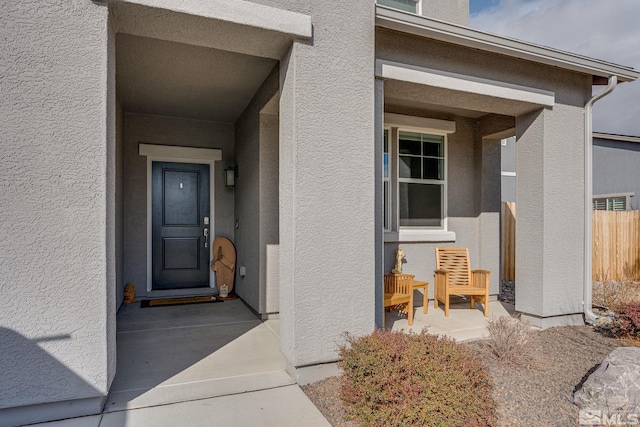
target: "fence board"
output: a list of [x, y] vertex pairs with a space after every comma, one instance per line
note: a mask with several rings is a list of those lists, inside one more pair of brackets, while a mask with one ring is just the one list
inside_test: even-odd
[[593, 211], [593, 281], [612, 280], [640, 280], [640, 211]]
[[502, 221], [501, 227], [502, 263], [502, 280], [515, 281], [515, 264], [516, 210], [516, 202], [502, 202], [501, 222]]
[[[592, 275], [594, 281], [613, 280], [640, 280], [640, 210], [630, 211], [609, 211], [593, 210], [593, 242], [592, 246], [593, 264]], [[515, 202], [503, 202], [501, 212], [502, 276], [503, 280], [515, 281], [515, 260], [516, 206]]]

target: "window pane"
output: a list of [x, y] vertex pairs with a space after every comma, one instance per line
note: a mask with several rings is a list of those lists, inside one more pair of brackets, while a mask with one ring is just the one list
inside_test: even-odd
[[423, 178], [426, 179], [444, 180], [444, 159], [427, 158], [423, 158], [424, 171]]
[[377, 3], [381, 5], [392, 7], [397, 9], [413, 13], [417, 13], [417, 1], [411, 0], [378, 0]]
[[399, 153], [402, 154], [414, 155], [421, 156], [421, 134], [417, 133], [401, 132], [399, 134]]
[[399, 178], [414, 178], [421, 179], [421, 168], [422, 158], [418, 157], [400, 156], [399, 167]]
[[[423, 142], [423, 156], [440, 157], [444, 157], [443, 146], [445, 145], [441, 142]], [[424, 135], [427, 136], [429, 135]]]
[[384, 229], [387, 230], [389, 229], [389, 205], [388, 207], [389, 201], [389, 183], [388, 181], [384, 181], [383, 188], [383, 205], [384, 203], [383, 209], [384, 209], [383, 213], [383, 217]]
[[389, 175], [389, 161], [388, 134], [388, 130], [384, 130], [384, 137], [383, 158], [383, 170], [384, 176], [386, 179]]
[[399, 185], [399, 200], [400, 226], [417, 226], [440, 227], [442, 224], [442, 192], [443, 186], [435, 184], [423, 184], [407, 183], [401, 182]]

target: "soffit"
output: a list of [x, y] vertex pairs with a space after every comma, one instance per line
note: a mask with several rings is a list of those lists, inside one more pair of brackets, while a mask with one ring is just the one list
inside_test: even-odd
[[133, 112], [227, 122], [234, 122], [244, 110], [255, 93], [277, 63], [275, 60], [209, 48], [125, 34], [118, 34], [116, 39], [117, 89], [118, 97], [128, 112]]

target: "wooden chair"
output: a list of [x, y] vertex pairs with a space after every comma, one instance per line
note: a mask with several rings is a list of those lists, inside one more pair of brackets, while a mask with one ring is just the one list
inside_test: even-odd
[[434, 273], [435, 290], [434, 307], [438, 309], [438, 301], [444, 303], [445, 307], [445, 316], [449, 316], [450, 295], [466, 295], [470, 296], [470, 305], [473, 310], [476, 301], [480, 301], [484, 307], [484, 316], [488, 316], [489, 288], [489, 282], [490, 272], [486, 270], [470, 270], [469, 255], [468, 248], [436, 248], [436, 269]]
[[414, 276], [406, 274], [386, 274], [384, 277], [384, 305], [385, 309], [390, 307], [407, 313], [408, 319], [408, 324], [412, 326], [413, 320], [413, 288], [412, 284]]

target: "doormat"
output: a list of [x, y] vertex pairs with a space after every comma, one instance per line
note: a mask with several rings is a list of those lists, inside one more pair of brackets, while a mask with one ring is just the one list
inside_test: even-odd
[[177, 305], [196, 304], [211, 303], [224, 302], [211, 296], [201, 296], [199, 297], [193, 297], [171, 298], [164, 299], [142, 300], [140, 307], [144, 308], [160, 306], [170, 306]]

